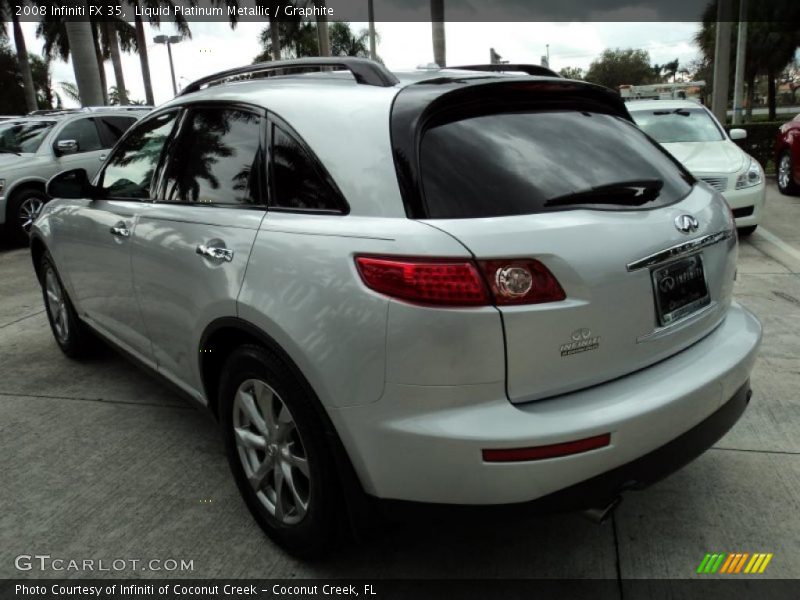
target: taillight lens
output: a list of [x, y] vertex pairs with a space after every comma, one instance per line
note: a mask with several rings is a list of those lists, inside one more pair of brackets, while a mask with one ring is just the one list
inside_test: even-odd
[[506, 305], [544, 303], [564, 300], [566, 296], [563, 289], [553, 274], [541, 263], [535, 260], [493, 260], [479, 262], [497, 304]]
[[369, 288], [392, 297], [422, 304], [445, 306], [474, 306], [530, 304], [560, 301], [566, 298], [564, 291], [552, 273], [540, 262], [530, 259], [518, 259], [479, 261], [477, 265], [469, 260], [356, 256], [356, 264], [361, 278]]
[[367, 286], [374, 290], [393, 297], [424, 304], [452, 306], [478, 306], [491, 304], [486, 288], [475, 266], [470, 261], [449, 261], [391, 258], [357, 257], [356, 261], [360, 275]]

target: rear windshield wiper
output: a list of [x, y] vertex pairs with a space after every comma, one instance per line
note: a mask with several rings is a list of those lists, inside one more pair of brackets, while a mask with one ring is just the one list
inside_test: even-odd
[[644, 179], [646, 180], [625, 181], [591, 188], [587, 190], [572, 193], [550, 199], [545, 202], [544, 207], [553, 207], [558, 206], [603, 204], [629, 206], [640, 206], [657, 199], [665, 182], [659, 179]]

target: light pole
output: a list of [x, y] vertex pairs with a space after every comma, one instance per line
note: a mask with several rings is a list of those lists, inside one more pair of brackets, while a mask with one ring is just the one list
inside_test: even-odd
[[153, 38], [154, 43], [159, 44], [166, 44], [168, 52], [171, 75], [173, 94], [177, 96], [177, 88], [175, 74], [171, 49], [171, 45], [178, 43], [182, 40], [182, 36], [172, 35], [174, 36], [158, 35]]

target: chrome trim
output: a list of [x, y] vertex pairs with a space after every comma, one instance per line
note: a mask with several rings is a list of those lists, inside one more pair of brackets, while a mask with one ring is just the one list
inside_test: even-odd
[[627, 271], [633, 271], [654, 266], [669, 260], [689, 255], [701, 249], [731, 238], [734, 234], [734, 230], [732, 229], [706, 235], [683, 243], [675, 245], [627, 264]]

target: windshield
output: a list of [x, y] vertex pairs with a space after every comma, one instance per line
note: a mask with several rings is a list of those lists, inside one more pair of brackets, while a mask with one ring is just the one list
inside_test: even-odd
[[706, 110], [698, 107], [694, 108], [631, 110], [630, 113], [637, 125], [649, 135], [660, 143], [689, 142], [701, 142], [720, 141], [724, 139], [722, 132]]
[[655, 144], [630, 122], [617, 117], [598, 113], [556, 110], [491, 114], [466, 118], [432, 127], [425, 132], [421, 144], [421, 174], [427, 213], [430, 218], [469, 218], [531, 214], [580, 207], [600, 207], [605, 210], [631, 210], [637, 207], [652, 208], [676, 202], [691, 190], [679, 167]]
[[0, 123], [0, 152], [29, 153], [36, 152], [46, 135], [56, 122], [53, 121], [19, 121], [15, 122]]

